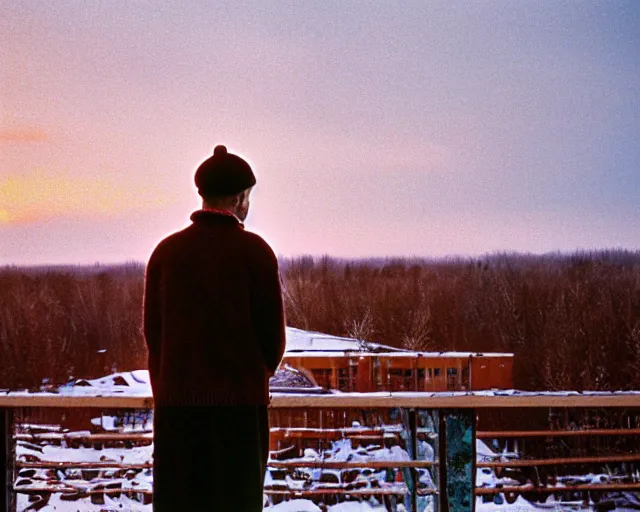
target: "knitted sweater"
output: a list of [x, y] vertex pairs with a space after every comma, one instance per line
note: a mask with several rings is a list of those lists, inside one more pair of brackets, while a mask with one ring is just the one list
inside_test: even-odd
[[263, 405], [269, 402], [268, 379], [275, 371], [283, 355], [285, 344], [285, 323], [277, 259], [268, 244], [257, 235], [247, 231], [235, 216], [201, 209], [191, 214], [192, 225], [164, 239], [154, 250], [146, 269], [143, 330], [148, 350], [151, 382], [155, 405]]

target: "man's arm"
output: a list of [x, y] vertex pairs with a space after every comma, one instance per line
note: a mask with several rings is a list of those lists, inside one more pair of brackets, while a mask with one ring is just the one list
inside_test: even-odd
[[143, 307], [143, 332], [148, 351], [148, 361], [149, 371], [152, 376], [156, 376], [158, 372], [158, 365], [160, 360], [161, 340], [161, 317], [160, 276], [160, 269], [156, 258], [153, 254], [146, 268]]
[[280, 278], [276, 256], [266, 242], [261, 240], [260, 252], [254, 259], [251, 296], [252, 302], [252, 317], [257, 340], [262, 350], [265, 364], [271, 375], [276, 371], [284, 353], [286, 340], [285, 335], [285, 317]]

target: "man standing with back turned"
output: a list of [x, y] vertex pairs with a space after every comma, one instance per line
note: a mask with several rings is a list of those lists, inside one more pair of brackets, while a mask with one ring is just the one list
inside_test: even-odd
[[249, 195], [256, 180], [249, 163], [218, 145], [213, 155], [201, 164], [195, 173], [195, 183], [203, 200], [203, 208], [191, 215], [192, 225], [163, 240], [154, 250], [146, 270], [143, 328], [149, 354], [149, 368], [154, 400], [154, 512], [221, 511], [257, 512], [262, 510], [264, 476], [269, 447], [267, 407], [269, 399], [268, 381], [280, 362], [285, 347], [285, 323], [277, 259], [268, 244], [257, 235], [244, 230], [243, 223], [249, 210]]

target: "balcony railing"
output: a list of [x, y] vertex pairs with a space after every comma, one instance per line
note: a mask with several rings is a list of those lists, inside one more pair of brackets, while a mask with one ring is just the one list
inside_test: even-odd
[[[271, 504], [290, 499], [309, 499], [326, 505], [342, 501], [374, 498], [388, 510], [396, 510], [400, 503], [409, 511], [471, 511], [489, 500], [515, 502], [521, 495], [530, 501], [570, 501], [588, 506], [611, 496], [618, 491], [640, 491], [640, 393], [522, 393], [353, 393], [318, 395], [275, 394], [272, 399], [271, 455], [265, 493]], [[0, 462], [3, 479], [0, 494], [0, 511], [21, 511], [18, 495], [31, 506], [58, 494], [68, 500], [87, 499], [99, 504], [105, 496], [134, 498], [142, 510], [150, 510], [151, 486], [129, 486], [132, 476], [152, 469], [152, 461], [108, 460], [49, 460], [44, 456], [16, 456], [17, 446], [37, 450], [48, 444], [72, 449], [79, 446], [99, 448], [106, 446], [149, 446], [153, 440], [151, 432], [81, 433], [54, 431], [33, 433], [20, 422], [34, 411], [153, 409], [152, 399], [147, 396], [79, 396], [48, 394], [0, 393]], [[38, 471], [72, 472], [79, 478], [33, 478]], [[549, 420], [545, 429], [528, 418], [536, 411]], [[492, 429], [477, 430], [478, 418], [493, 417]], [[592, 422], [571, 422], [572, 413], [584, 418], [587, 411], [592, 411]], [[517, 428], [505, 428], [506, 416], [516, 413]], [[113, 481], [94, 479], [101, 471], [109, 471]]]

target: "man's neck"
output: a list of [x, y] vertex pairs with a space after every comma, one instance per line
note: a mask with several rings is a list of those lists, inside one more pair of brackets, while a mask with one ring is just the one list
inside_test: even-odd
[[231, 216], [235, 218], [240, 222], [242, 222], [232, 209], [227, 207], [214, 206], [203, 204], [202, 210], [219, 214], [224, 215]]

